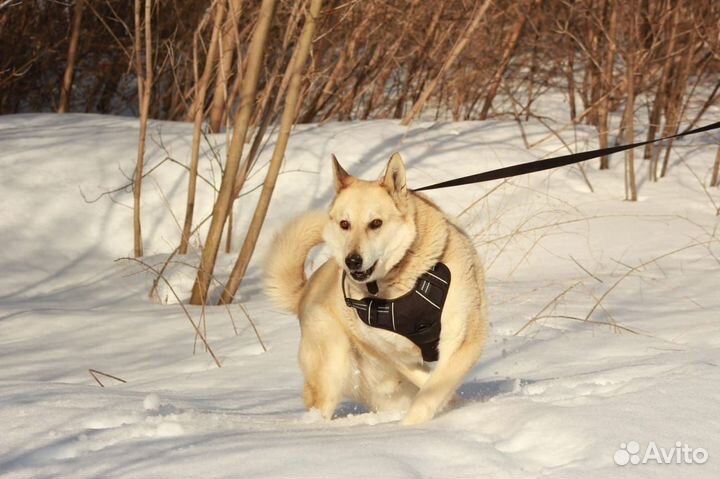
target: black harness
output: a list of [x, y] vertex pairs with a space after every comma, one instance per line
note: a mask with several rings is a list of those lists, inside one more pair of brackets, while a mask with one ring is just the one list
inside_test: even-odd
[[438, 263], [419, 277], [414, 288], [407, 293], [395, 299], [365, 298], [358, 300], [348, 298], [345, 289], [345, 271], [342, 278], [342, 288], [346, 306], [354, 308], [360, 320], [369, 326], [384, 329], [401, 335], [407, 338], [420, 348], [424, 361], [437, 361], [438, 357], [437, 347], [439, 342], [441, 327], [441, 315], [450, 285], [451, 275], [450, 271], [444, 263]]

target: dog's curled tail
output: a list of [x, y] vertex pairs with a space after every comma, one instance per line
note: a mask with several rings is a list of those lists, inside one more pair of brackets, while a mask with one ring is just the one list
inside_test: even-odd
[[302, 293], [307, 281], [304, 268], [306, 258], [310, 250], [315, 246], [323, 242], [323, 230], [328, 221], [327, 212], [313, 211], [301, 216], [292, 221], [274, 238], [265, 260], [264, 269], [264, 289], [269, 298], [278, 306], [286, 310], [297, 314]]

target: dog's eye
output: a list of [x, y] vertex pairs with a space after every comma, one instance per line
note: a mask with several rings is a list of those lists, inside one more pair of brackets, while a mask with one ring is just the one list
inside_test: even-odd
[[348, 230], [350, 227], [350, 223], [346, 220], [342, 220], [339, 224], [342, 230]]
[[374, 219], [369, 223], [369, 227], [372, 229], [377, 229], [381, 227], [383, 223], [382, 220], [378, 219]]

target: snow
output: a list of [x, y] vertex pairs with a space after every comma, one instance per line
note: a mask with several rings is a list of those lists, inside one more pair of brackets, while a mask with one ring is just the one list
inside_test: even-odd
[[[331, 423], [303, 408], [300, 394], [302, 379], [295, 359], [299, 335], [296, 318], [274, 310], [261, 292], [258, 265], [272, 234], [288, 219], [307, 209], [326, 207], [331, 197], [330, 153], [335, 153], [349, 172], [368, 178], [379, 175], [388, 156], [397, 149], [405, 156], [412, 187], [567, 151], [554, 136], [528, 151], [514, 121], [443, 123], [419, 122], [406, 129], [393, 120], [298, 126], [293, 134], [258, 249], [238, 298], [256, 325], [268, 351], [258, 341], [240, 306], [187, 308], [194, 321], [204, 318], [210, 344], [223, 366], [218, 369], [165, 284], [158, 290], [162, 304], [147, 298], [153, 277], [127, 258], [132, 253], [131, 196], [128, 188], [85, 202], [127, 184], [133, 170], [137, 137], [137, 120], [112, 116], [30, 114], [0, 117], [0, 242], [0, 423], [0, 476], [5, 477], [297, 477], [469, 478], [480, 477], [717, 477], [720, 448], [720, 330], [717, 323], [720, 303], [719, 189], [706, 189], [720, 134], [714, 132], [676, 141], [669, 176], [656, 183], [646, 181], [646, 165], [638, 158], [639, 202], [624, 202], [622, 156], [613, 157], [611, 171], [597, 172], [595, 162], [585, 166], [592, 193], [576, 166], [498, 182], [430, 192], [430, 196], [468, 230], [487, 266], [491, 332], [484, 355], [460, 388], [461, 402], [426, 425], [406, 429], [397, 424], [403, 412], [370, 413], [359, 404], [344, 403]], [[191, 134], [190, 125], [152, 121], [147, 166], [155, 169], [143, 184], [143, 229], [147, 263], [159, 267], [177, 244], [184, 210], [185, 170], [175, 162], [187, 163]], [[677, 442], [708, 451], [706, 464], [645, 464], [618, 466], [612, 461], [621, 444], [633, 441], [671, 449]], [[265, 168], [254, 173], [236, 209], [235, 251], [252, 213]], [[183, 301], [188, 298], [193, 268], [173, 262], [166, 276]], [[561, 132], [570, 148], [595, 148], [595, 131], [581, 126]], [[200, 180], [196, 223], [211, 211], [214, 189]], [[544, 125], [532, 121], [522, 126], [531, 145], [550, 134]], [[200, 171], [210, 184], [220, 182], [218, 162], [205, 160]], [[203, 150], [223, 156], [226, 135], [213, 135]], [[235, 256], [222, 254], [216, 274], [223, 281]], [[195, 264], [202, 235], [194, 239], [192, 253], [180, 261]], [[257, 163], [265, 166], [273, 143], [272, 138]], [[88, 369], [118, 377], [127, 383], [96, 373], [97, 383]]]
[[154, 393], [151, 393], [146, 396], [143, 402], [143, 406], [145, 410], [151, 412], [155, 412], [159, 411], [160, 407], [160, 399], [158, 395]]

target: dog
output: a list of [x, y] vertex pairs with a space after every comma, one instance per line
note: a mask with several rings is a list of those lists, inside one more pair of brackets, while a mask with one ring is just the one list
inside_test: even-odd
[[[361, 402], [374, 411], [406, 411], [401, 423], [405, 425], [421, 424], [431, 419], [450, 402], [464, 377], [480, 358], [487, 335], [486, 305], [483, 266], [469, 237], [428, 198], [407, 188], [405, 166], [400, 154], [391, 155], [384, 173], [378, 181], [367, 181], [348, 175], [333, 154], [335, 194], [329, 212], [313, 211], [304, 214], [289, 223], [273, 240], [264, 264], [264, 286], [266, 294], [278, 306], [298, 316], [301, 333], [299, 363], [304, 376], [303, 398], [307, 409], [318, 409], [325, 419], [331, 420], [341, 400], [351, 399]], [[304, 264], [312, 248], [323, 243], [329, 247], [331, 257], [307, 278]], [[395, 331], [396, 319], [402, 315], [396, 308], [404, 310], [404, 321], [411, 323], [409, 337]], [[425, 311], [438, 319], [422, 325]], [[385, 321], [384, 327], [372, 323]], [[438, 359], [433, 368], [428, 362]]]

